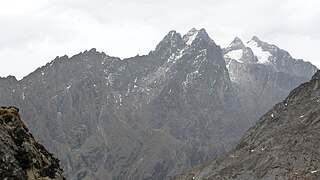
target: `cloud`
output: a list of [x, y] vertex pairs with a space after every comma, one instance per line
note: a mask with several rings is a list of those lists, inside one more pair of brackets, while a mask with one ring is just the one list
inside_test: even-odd
[[320, 23], [320, 13], [318, 9], [320, 2], [316, 0], [280, 0], [244, 0], [240, 1], [234, 0], [200, 0], [196, 1], [186, 0], [91, 0], [12, 0], [3, 2], [0, 8], [0, 22], [4, 28], [0, 28], [1, 37], [0, 42], [0, 63], [4, 62], [9, 59], [16, 64], [15, 68], [0, 72], [0, 76], [5, 76], [13, 74], [21, 78], [34, 70], [50, 61], [57, 55], [72, 55], [93, 47], [110, 55], [123, 58], [147, 53], [154, 48], [169, 31], [174, 29], [184, 34], [192, 28], [205, 28], [213, 40], [221, 46], [227, 46], [236, 35], [246, 41], [255, 35], [266, 41], [277, 45], [282, 48], [287, 50], [294, 56], [312, 61], [320, 67], [318, 62], [316, 48], [320, 41], [319, 33]]

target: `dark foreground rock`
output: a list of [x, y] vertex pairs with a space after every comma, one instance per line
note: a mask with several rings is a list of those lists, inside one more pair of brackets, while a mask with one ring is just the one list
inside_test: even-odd
[[277, 104], [258, 121], [256, 125], [250, 128], [234, 149], [220, 158], [194, 169], [187, 173], [176, 177], [175, 179], [244, 179], [248, 180], [253, 179], [320, 179], [320, 107], [320, 70], [312, 78], [310, 82], [305, 83], [294, 89], [284, 101]]
[[29, 179], [65, 179], [62, 175], [62, 171], [59, 166], [59, 160], [53, 157], [53, 155], [46, 150], [46, 149], [33, 138], [32, 134], [28, 132], [28, 128], [25, 123], [21, 119], [19, 113], [19, 109], [15, 107], [1, 107], [0, 110], [0, 179], [16, 179], [20, 180]]

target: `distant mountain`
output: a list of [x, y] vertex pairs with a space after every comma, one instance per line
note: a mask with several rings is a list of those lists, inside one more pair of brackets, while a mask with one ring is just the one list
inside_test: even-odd
[[[242, 58], [248, 63], [242, 63], [227, 57], [227, 50], [223, 50], [212, 40], [204, 29], [199, 30], [193, 29], [183, 36], [175, 31], [170, 31], [149, 55], [121, 59], [109, 56], [94, 49], [80, 53], [71, 57], [59, 57], [19, 81], [12, 77], [0, 79], [0, 103], [9, 105], [13, 104], [21, 107], [23, 116], [27, 118], [31, 130], [40, 141], [60, 158], [62, 166], [68, 179], [164, 179], [211, 159], [227, 151], [253, 122], [275, 103], [283, 99], [294, 87], [307, 80], [308, 74], [301, 75], [275, 70], [273, 66], [259, 63], [258, 58], [252, 53], [251, 60]], [[245, 75], [250, 78], [242, 80]], [[250, 71], [241, 70], [246, 68]]]
[[32, 134], [28, 132], [28, 128], [26, 124], [21, 120], [19, 113], [19, 109], [15, 107], [1, 107], [0, 110], [0, 179], [19, 179], [23, 180], [28, 179], [54, 179], [61, 180], [65, 179], [62, 175], [62, 171], [59, 165], [59, 160], [55, 158], [40, 144], [33, 138]]
[[243, 44], [242, 40], [240, 38], [236, 37], [232, 43], [228, 47], [224, 49], [224, 57], [229, 61], [234, 60], [240, 63], [255, 63], [260, 64], [267, 65], [273, 68], [277, 72], [282, 72], [293, 75], [299, 77], [310, 78], [314, 73], [317, 68], [309, 62], [305, 62], [300, 59], [296, 59], [292, 58], [288, 52], [277, 47], [277, 46], [269, 44], [260, 40], [258, 37], [254, 36], [247, 44]]
[[289, 94], [289, 92], [303, 82], [307, 81], [316, 72], [317, 68], [309, 62], [305, 62], [301, 60], [297, 60], [291, 57], [288, 52], [281, 49], [274, 45], [269, 44], [260, 40], [258, 37], [254, 36], [248, 43], [244, 44], [240, 38], [236, 37], [228, 47], [222, 50], [226, 61], [231, 81], [234, 82], [239, 89], [238, 95], [246, 107], [245, 111], [254, 116], [253, 120], [255, 121], [257, 117], [263, 113], [274, 104], [280, 101]]
[[256, 125], [250, 128], [239, 142], [235, 148], [223, 156], [213, 161], [199, 167], [191, 171], [187, 174], [176, 177], [176, 179], [244, 179], [248, 180], [259, 179], [320, 179], [320, 168], [319, 149], [320, 141], [319, 136], [320, 96], [320, 70], [312, 78], [310, 82], [305, 83], [293, 90], [285, 100], [275, 105], [273, 108], [260, 118]]

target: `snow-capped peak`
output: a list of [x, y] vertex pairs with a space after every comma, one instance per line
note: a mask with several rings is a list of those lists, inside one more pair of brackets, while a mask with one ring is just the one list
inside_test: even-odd
[[264, 64], [266, 63], [270, 63], [269, 58], [271, 56], [272, 56], [270, 52], [268, 51], [263, 51], [261, 47], [260, 47], [258, 43], [261, 42], [255, 35], [246, 45], [248, 47], [252, 50], [254, 54], [257, 58], [258, 59], [258, 63]]
[[199, 31], [196, 29], [195, 28], [191, 29], [183, 38], [183, 40], [187, 45], [191, 45], [194, 40], [195, 40], [197, 36]]

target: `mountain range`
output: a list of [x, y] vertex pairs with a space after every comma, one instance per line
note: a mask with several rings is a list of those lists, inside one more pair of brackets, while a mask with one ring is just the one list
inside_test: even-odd
[[283, 100], [293, 88], [306, 81], [318, 70], [312, 63], [292, 58], [286, 51], [262, 41], [255, 37], [245, 44], [237, 37], [228, 47], [223, 49], [212, 40], [204, 29], [199, 30], [193, 29], [183, 36], [175, 31], [170, 31], [150, 54], [125, 59], [109, 56], [94, 49], [82, 52], [71, 57], [65, 56], [57, 58], [18, 81], [12, 76], [0, 79], [0, 104], [20, 107], [22, 116], [25, 117], [30, 130], [39, 141], [59, 158], [67, 179], [166, 179], [227, 152], [239, 139], [244, 132], [257, 121], [260, 116], [272, 107], [275, 103]]

